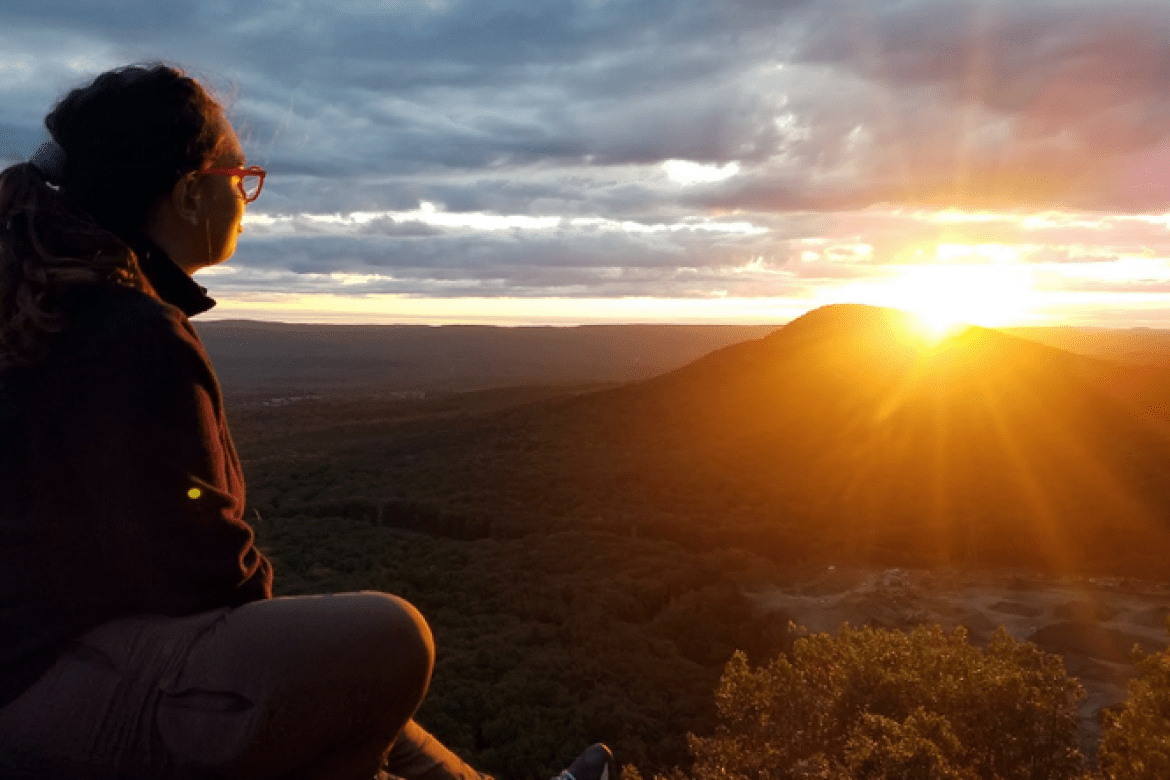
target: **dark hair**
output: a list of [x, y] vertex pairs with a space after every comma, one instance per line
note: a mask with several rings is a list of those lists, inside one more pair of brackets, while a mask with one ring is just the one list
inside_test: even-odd
[[61, 329], [76, 291], [97, 284], [117, 284], [151, 292], [133, 248], [142, 244], [142, 232], [154, 206], [187, 173], [201, 169], [218, 151], [224, 139], [221, 127], [222, 108], [199, 83], [171, 65], [153, 64], [123, 67], [101, 74], [90, 84], [70, 91], [47, 116], [44, 123], [54, 141], [65, 151], [64, 167], [49, 184], [41, 170], [31, 163], [16, 164], [0, 172], [0, 366], [32, 361], [43, 351], [48, 335]]

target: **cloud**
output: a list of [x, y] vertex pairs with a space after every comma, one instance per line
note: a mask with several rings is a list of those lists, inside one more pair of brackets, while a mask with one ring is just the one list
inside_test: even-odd
[[740, 169], [738, 162], [731, 162], [721, 166], [705, 165], [687, 160], [668, 160], [663, 163], [663, 167], [671, 180], [684, 185], [721, 181], [736, 175]]
[[226, 292], [301, 288], [356, 296], [375, 290], [413, 295], [723, 296], [806, 295], [819, 283], [887, 274], [887, 267], [934, 261], [945, 243], [1017, 247], [1017, 260], [1038, 266], [1088, 265], [1141, 254], [1170, 258], [1166, 223], [1122, 216], [1166, 210], [1170, 199], [1170, 5], [1142, 2], [923, 0], [881, 3], [731, 0], [569, 0], [557, 4], [512, 0], [305, 0], [301, 2], [198, 0], [174, 7], [145, 2], [0, 2], [0, 162], [21, 159], [40, 141], [42, 116], [63, 92], [115, 64], [159, 58], [180, 63], [211, 85], [226, 103], [250, 159], [271, 172], [230, 272], [207, 277]]
[[[1000, 3], [941, 0], [881, 6], [825, 4], [795, 58], [803, 64], [828, 68], [840, 76], [850, 75], [865, 84], [874, 98], [854, 104], [853, 117], [868, 137], [867, 149], [858, 153], [856, 188], [866, 199], [937, 205], [1051, 207], [1109, 210], [1162, 210], [1170, 203], [1170, 52], [1164, 43], [1170, 33], [1170, 7], [1160, 4], [1056, 2]], [[845, 128], [825, 122], [817, 130], [838, 139]]]

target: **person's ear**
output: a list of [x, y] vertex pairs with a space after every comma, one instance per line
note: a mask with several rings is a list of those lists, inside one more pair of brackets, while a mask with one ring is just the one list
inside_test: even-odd
[[191, 172], [181, 177], [176, 183], [172, 189], [170, 201], [173, 208], [180, 221], [195, 226], [200, 225], [200, 203], [202, 194], [197, 173]]

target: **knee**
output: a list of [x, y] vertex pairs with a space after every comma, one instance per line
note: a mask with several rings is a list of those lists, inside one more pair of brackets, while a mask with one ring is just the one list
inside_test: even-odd
[[375, 634], [370, 645], [381, 657], [386, 668], [391, 670], [396, 685], [417, 686], [417, 694], [420, 701], [428, 685], [433, 668], [435, 655], [433, 636], [425, 619], [414, 606], [402, 598], [389, 594], [374, 592], [367, 592], [371, 607], [377, 616]]

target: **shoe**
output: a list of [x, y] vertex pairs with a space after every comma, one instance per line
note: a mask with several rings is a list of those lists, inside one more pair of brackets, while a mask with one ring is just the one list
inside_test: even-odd
[[563, 771], [554, 780], [616, 780], [612, 770], [613, 764], [613, 755], [609, 748], [601, 743], [596, 743], [585, 750]]

